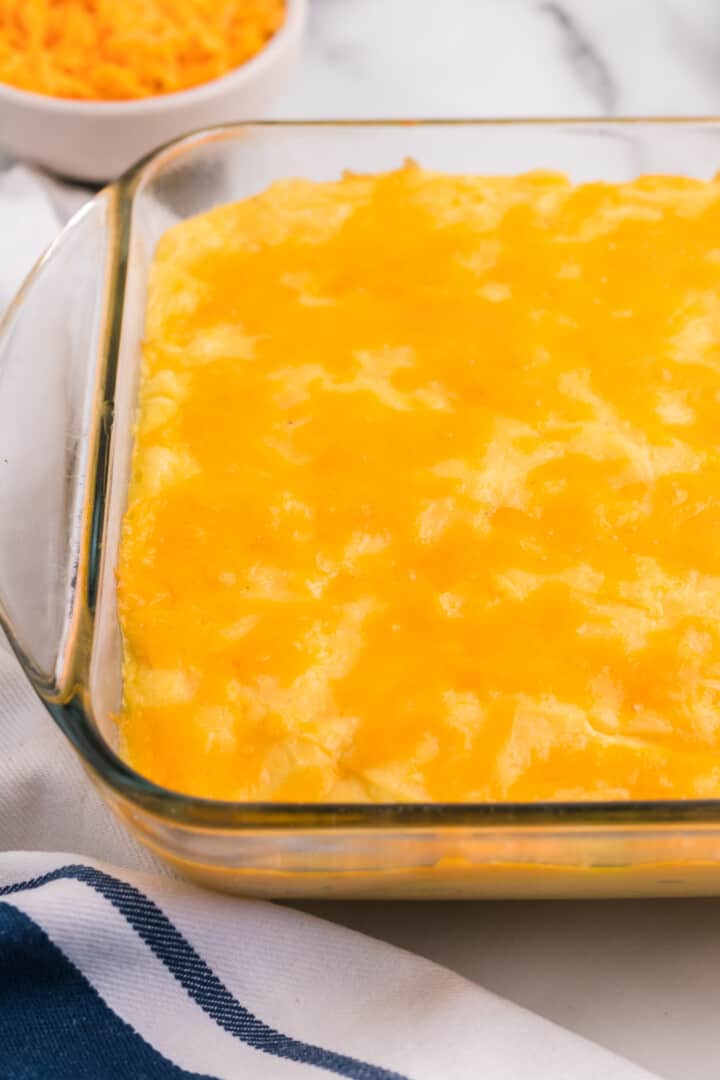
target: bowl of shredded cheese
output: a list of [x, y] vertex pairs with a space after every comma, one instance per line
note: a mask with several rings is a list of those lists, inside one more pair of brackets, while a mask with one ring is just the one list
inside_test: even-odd
[[5, 0], [0, 6], [0, 146], [14, 155], [73, 178], [101, 183], [119, 174], [156, 146], [194, 128], [261, 117], [286, 83], [299, 54], [308, 0], [122, 0]]

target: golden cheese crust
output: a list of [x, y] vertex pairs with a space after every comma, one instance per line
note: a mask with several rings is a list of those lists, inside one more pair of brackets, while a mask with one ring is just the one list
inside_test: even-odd
[[665, 177], [577, 187], [555, 173], [493, 178], [442, 175], [410, 165], [390, 174], [346, 177], [334, 183], [282, 182], [254, 198], [212, 211], [169, 229], [159, 245], [151, 277], [139, 418], [119, 569], [120, 612], [125, 641], [125, 699], [121, 724], [126, 754], [136, 769], [175, 790], [223, 799], [311, 801], [453, 801], [718, 797], [720, 786], [720, 184]]

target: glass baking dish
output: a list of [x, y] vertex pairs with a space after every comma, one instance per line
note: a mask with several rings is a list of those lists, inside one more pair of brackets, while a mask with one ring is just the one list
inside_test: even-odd
[[566, 171], [576, 180], [625, 180], [645, 171], [710, 177], [720, 163], [719, 120], [565, 120], [548, 122], [272, 123], [224, 127], [193, 134], [156, 152], [85, 206], [41, 260], [4, 317], [0, 338], [0, 620], [27, 675], [111, 807], [139, 838], [183, 874], [213, 886], [246, 894], [293, 897], [502, 897], [692, 895], [720, 893], [720, 801], [499, 804], [366, 805], [238, 804], [192, 798], [160, 787], [133, 771], [117, 754], [114, 719], [121, 700], [121, 645], [116, 612], [114, 572], [127, 487], [148, 268], [158, 238], [169, 224], [220, 203], [252, 195], [276, 179], [294, 176], [327, 179], [342, 172], [392, 169], [411, 157], [429, 168], [488, 174], [541, 168]]

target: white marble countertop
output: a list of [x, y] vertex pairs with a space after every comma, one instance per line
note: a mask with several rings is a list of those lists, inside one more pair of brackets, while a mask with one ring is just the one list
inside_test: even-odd
[[[720, 4], [715, 0], [312, 0], [307, 47], [299, 74], [272, 114], [281, 118], [655, 115], [720, 114]], [[720, 1071], [716, 1013], [720, 990], [720, 900], [650, 902], [368, 903], [306, 905], [307, 909], [425, 955], [655, 1071], [668, 1080], [715, 1080]]]
[[713, 0], [416, 0], [311, 0], [306, 53], [297, 78], [273, 110], [273, 116], [287, 118], [534, 116], [655, 115], [711, 114], [720, 112], [720, 4]]

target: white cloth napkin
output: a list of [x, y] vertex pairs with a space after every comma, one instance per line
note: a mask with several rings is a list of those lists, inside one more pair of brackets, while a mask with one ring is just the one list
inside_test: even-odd
[[[364, 936], [281, 906], [214, 895], [177, 882], [119, 826], [96, 794], [70, 748], [35, 697], [0, 634], [0, 852], [0, 967], [0, 1075], [40, 1080], [113, 1077], [280, 1078], [328, 1075], [380, 1080], [651, 1080], [647, 1072], [430, 962]], [[17, 165], [0, 175], [0, 310], [83, 193], [52, 182], [35, 171]], [[452, 919], [452, 907], [438, 904], [437, 919]]]

